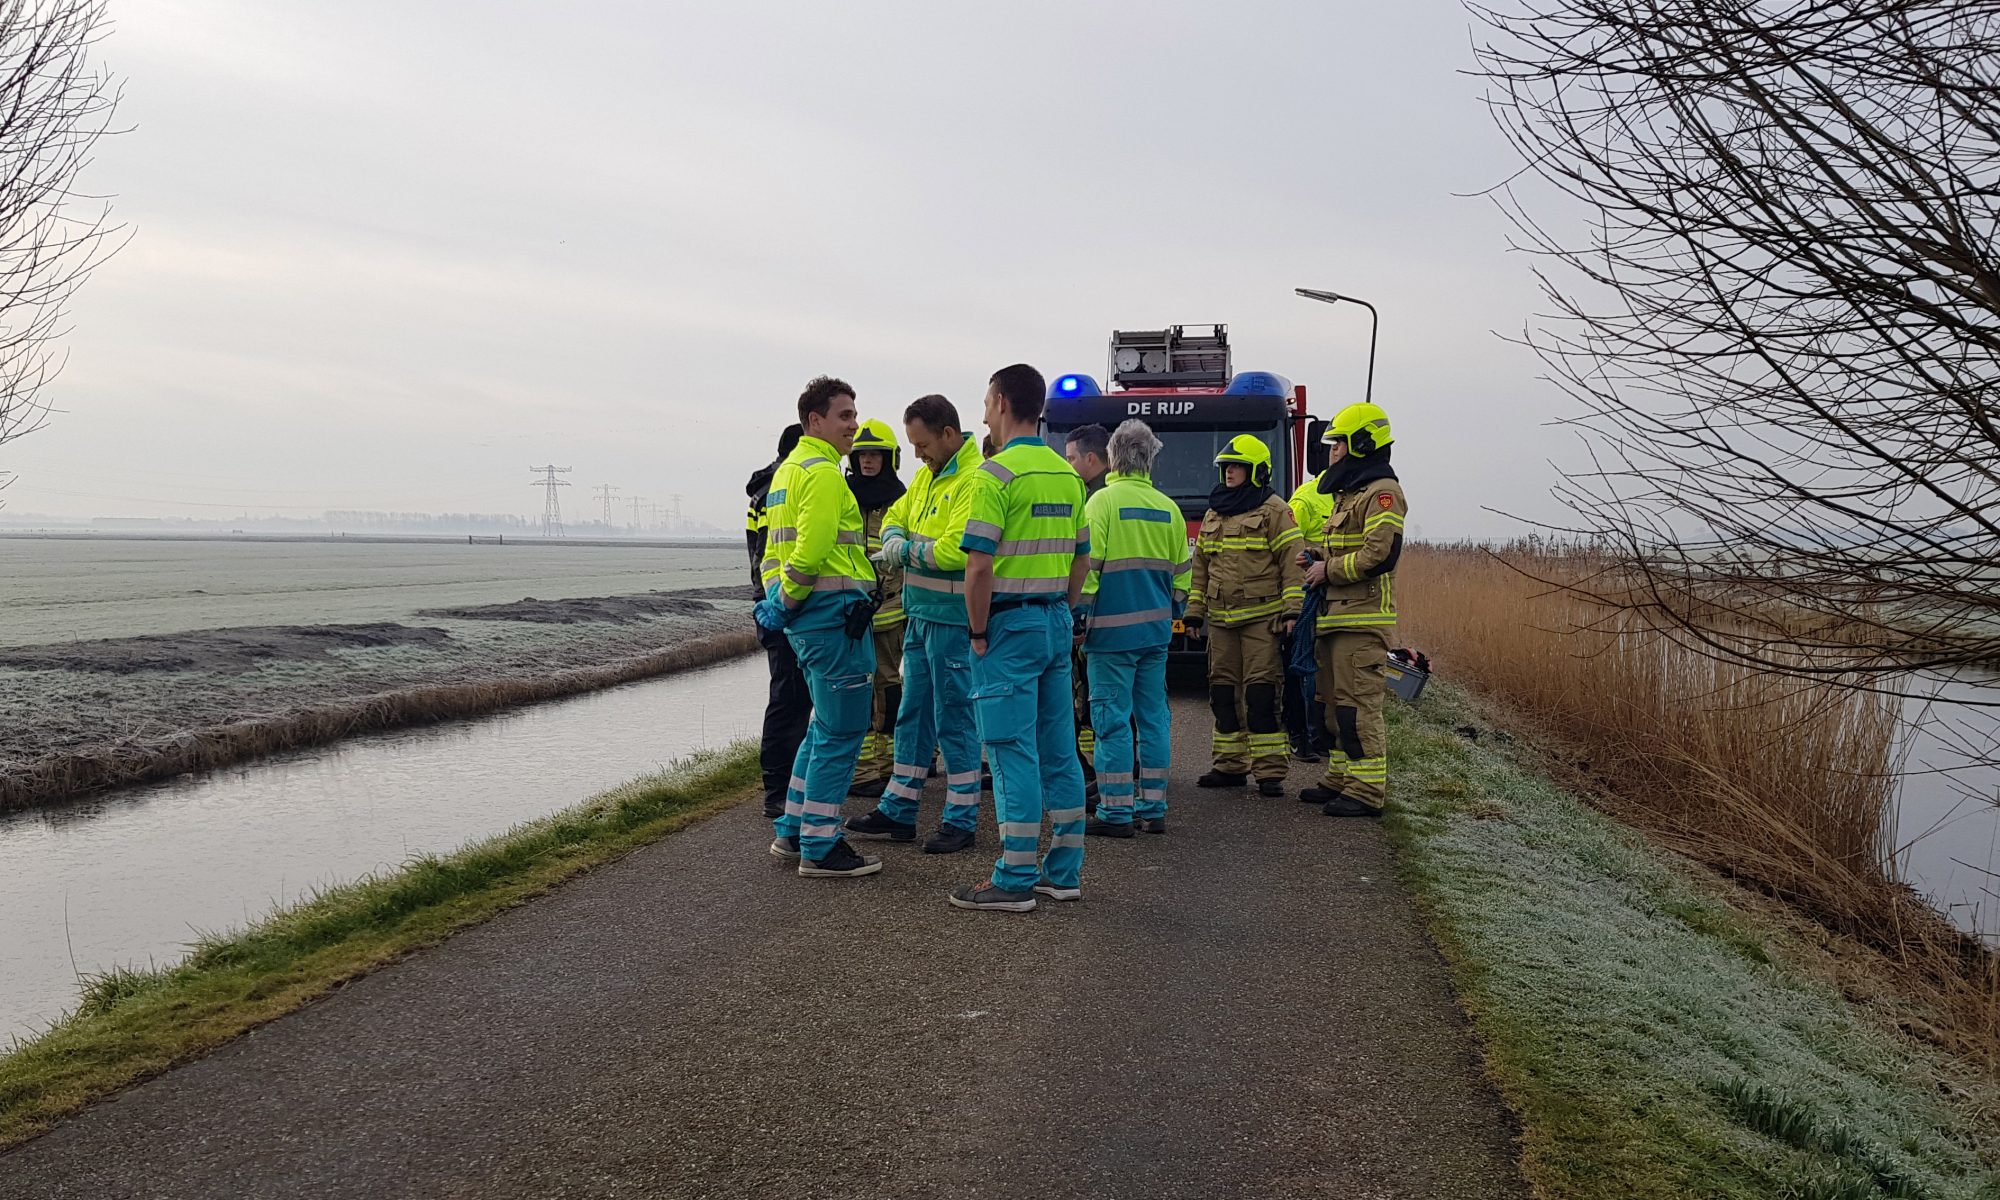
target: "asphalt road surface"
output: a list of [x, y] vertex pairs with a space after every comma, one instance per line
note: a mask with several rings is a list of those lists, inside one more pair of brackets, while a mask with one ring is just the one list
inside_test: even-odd
[[[766, 853], [768, 826], [747, 802], [120, 1096], [0, 1159], [0, 1197], [990, 1197], [998, 1199], [1303, 1197], [1449, 1199], [1523, 1197], [1509, 1117], [1480, 1074], [1475, 1046], [1375, 822], [1328, 819], [1306, 804], [1192, 787], [1206, 763], [1207, 710], [1179, 696], [1169, 835], [1089, 843], [1082, 900], [1024, 915], [955, 911], [943, 899], [949, 887], [984, 877], [998, 846], [987, 811], [976, 851], [941, 857], [890, 844], [884, 873], [859, 880], [804, 880]], [[924, 831], [936, 822], [936, 790], [924, 805]], [[1296, 764], [1291, 785], [1305, 787], [1314, 768]]]

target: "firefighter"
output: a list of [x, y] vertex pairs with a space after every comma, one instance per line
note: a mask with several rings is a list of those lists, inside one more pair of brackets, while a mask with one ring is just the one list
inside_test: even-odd
[[1151, 470], [1162, 443], [1142, 420], [1123, 421], [1109, 439], [1110, 472], [1105, 486], [1086, 502], [1092, 552], [1083, 601], [1087, 622], [1085, 640], [1091, 710], [1100, 735], [1095, 748], [1100, 798], [1097, 814], [1086, 826], [1086, 835], [1129, 838], [1138, 830], [1160, 835], [1166, 832], [1166, 783], [1170, 765], [1170, 723], [1165, 670], [1173, 622], [1189, 593], [1191, 562], [1179, 506], [1150, 483]]
[[1286, 738], [1278, 717], [1278, 694], [1283, 681], [1279, 644], [1292, 631], [1303, 602], [1302, 571], [1297, 559], [1301, 536], [1289, 506], [1271, 490], [1270, 451], [1260, 438], [1247, 433], [1233, 438], [1215, 458], [1219, 478], [1197, 536], [1193, 562], [1193, 585], [1184, 619], [1191, 631], [1208, 626], [1210, 699], [1215, 721], [1212, 770], [1197, 779], [1198, 787], [1241, 787], [1254, 771], [1260, 796], [1281, 797], [1288, 767]]
[[[955, 907], [1008, 912], [1033, 911], [1038, 894], [1057, 900], [1079, 900], [1085, 818], [1082, 772], [1076, 757], [1066, 751], [1073, 740], [1071, 651], [1081, 623], [1074, 615], [1088, 567], [1089, 529], [1084, 513], [1085, 487], [1074, 469], [1034, 434], [1047, 396], [1043, 377], [1023, 363], [994, 373], [985, 398], [985, 418], [999, 451], [976, 470], [962, 547], [967, 551], [966, 596], [973, 662], [972, 708], [991, 765], [1002, 854], [987, 882], [957, 889], [949, 898]], [[1039, 830], [1045, 815], [1051, 823], [1050, 850], [1038, 869]]]
[[1402, 545], [1407, 504], [1389, 457], [1393, 436], [1388, 418], [1380, 407], [1366, 403], [1347, 406], [1336, 415], [1323, 437], [1332, 450], [1328, 468], [1316, 486], [1330, 503], [1317, 557], [1306, 570], [1307, 586], [1323, 589], [1323, 606], [1316, 622], [1315, 652], [1319, 686], [1333, 719], [1334, 750], [1330, 752], [1323, 786], [1306, 789], [1300, 798], [1322, 802], [1328, 816], [1375, 817], [1381, 814], [1386, 794], [1387, 764], [1383, 706], [1386, 689], [1383, 673], [1396, 619], [1392, 578]]
[[837, 466], [851, 447], [858, 428], [852, 387], [839, 380], [820, 376], [809, 383], [797, 402], [803, 436], [775, 474], [769, 494], [769, 562], [775, 562], [775, 581], [753, 611], [760, 628], [785, 632], [803, 672], [812, 703], [812, 718], [793, 765], [783, 813], [775, 820], [771, 854], [797, 861], [800, 876], [862, 876], [880, 871], [880, 858], [859, 855], [841, 835], [840, 813], [868, 723], [875, 647], [870, 631], [875, 574], [867, 558], [860, 508]]
[[[764, 815], [772, 820], [781, 816], [793, 764], [811, 715], [811, 702], [806, 683], [788, 639], [782, 633], [756, 627], [757, 637], [768, 658], [769, 690], [760, 739], [760, 766], [764, 795]], [[778, 569], [775, 559], [767, 560], [768, 492], [777, 469], [796, 446], [803, 431], [797, 423], [788, 426], [779, 437], [777, 458], [751, 476], [746, 487], [749, 497], [746, 534], [757, 596], [762, 596], [775, 579]]]
[[[1314, 623], [1296, 630], [1284, 649], [1286, 666], [1282, 718], [1297, 761], [1319, 764], [1335, 745], [1327, 731], [1322, 689], [1318, 685], [1313, 660], [1317, 608], [1314, 604]], [[1324, 473], [1305, 479], [1288, 499], [1301, 535], [1301, 553], [1310, 556], [1325, 556], [1320, 542], [1332, 505], [1332, 496], [1318, 489]]]
[[921, 847], [927, 853], [953, 853], [974, 846], [980, 788], [980, 744], [970, 716], [971, 659], [964, 594], [965, 552], [962, 547], [972, 471], [983, 461], [974, 442], [962, 432], [956, 408], [942, 395], [927, 395], [912, 403], [905, 412], [905, 430], [921, 463], [906, 495], [891, 508], [883, 524], [879, 561], [902, 574], [908, 619], [902, 651], [905, 680], [895, 726], [893, 773], [874, 812], [847, 820], [846, 829], [854, 836], [907, 842], [915, 839], [918, 804], [936, 750], [942, 754], [947, 790], [939, 828]]
[[878, 607], [872, 622], [876, 661], [872, 692], [870, 732], [865, 736], [850, 793], [876, 797], [890, 780], [894, 745], [893, 728], [900, 705], [903, 678], [901, 670], [905, 613], [901, 595], [902, 575], [901, 567], [885, 566], [875, 557], [881, 546], [885, 516], [907, 490], [899, 476], [901, 450], [889, 425], [874, 419], [861, 424], [849, 455], [847, 482], [861, 508], [870, 558], [877, 563]]
[[[1085, 780], [1086, 808], [1094, 810], [1100, 802], [1094, 764], [1096, 742], [1084, 649], [1078, 648], [1072, 666], [1076, 745]], [[1063, 455], [1085, 483], [1087, 501], [1104, 487], [1109, 469], [1108, 446], [1109, 432], [1102, 424], [1091, 423], [1074, 428], [1065, 435]]]

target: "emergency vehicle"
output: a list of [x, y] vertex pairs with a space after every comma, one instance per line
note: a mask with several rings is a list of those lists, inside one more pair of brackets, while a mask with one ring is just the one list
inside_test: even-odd
[[[1179, 505], [1193, 540], [1217, 480], [1214, 458], [1229, 441], [1244, 432], [1258, 436], [1271, 449], [1274, 493], [1287, 499], [1300, 482], [1324, 469], [1326, 448], [1320, 440], [1327, 423], [1307, 413], [1306, 388], [1270, 371], [1234, 372], [1225, 324], [1111, 333], [1105, 387], [1088, 374], [1063, 374], [1051, 380], [1042, 425], [1043, 437], [1060, 453], [1070, 430], [1096, 423], [1110, 430], [1129, 417], [1144, 420], [1163, 443], [1152, 477], [1153, 484]], [[1176, 621], [1173, 651], [1196, 650], [1202, 642], [1188, 638]]]

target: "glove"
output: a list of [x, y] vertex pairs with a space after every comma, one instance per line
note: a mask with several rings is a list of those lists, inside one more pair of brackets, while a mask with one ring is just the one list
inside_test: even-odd
[[1186, 632], [1191, 634], [1198, 633], [1205, 619], [1199, 615], [1185, 615], [1183, 619], [1183, 626]]
[[789, 608], [781, 601], [767, 597], [753, 607], [753, 616], [758, 626], [774, 632], [783, 630], [788, 623], [791, 615]]
[[907, 566], [908, 541], [897, 533], [891, 533], [884, 536], [879, 550], [869, 556], [870, 560], [878, 565]]

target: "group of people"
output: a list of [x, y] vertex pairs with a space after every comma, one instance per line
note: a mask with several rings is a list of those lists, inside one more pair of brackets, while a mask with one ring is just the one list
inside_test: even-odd
[[[1198, 784], [1282, 795], [1289, 741], [1282, 721], [1310, 709], [1328, 744], [1326, 778], [1300, 793], [1332, 816], [1379, 815], [1386, 783], [1382, 680], [1395, 619], [1392, 582], [1407, 505], [1389, 460], [1390, 424], [1373, 404], [1348, 405], [1328, 426], [1329, 466], [1284, 501], [1272, 491], [1271, 450], [1254, 434], [1235, 437], [1215, 458], [1218, 480], [1197, 536], [1189, 539], [1179, 505], [1150, 483], [1161, 442], [1142, 420], [1071, 430], [1060, 456], [1037, 434], [1047, 389], [1036, 369], [1018, 363], [992, 375], [984, 401], [985, 445], [977, 444], [946, 397], [926, 395], [906, 406], [903, 431], [920, 463], [907, 487], [900, 480], [900, 444], [886, 422], [860, 422], [853, 387], [829, 376], [808, 383], [775, 462], [751, 476], [747, 537], [760, 599], [753, 610], [772, 676], [761, 750], [771, 851], [810, 877], [856, 877], [881, 871], [881, 858], [856, 852], [848, 838], [916, 842], [919, 797], [933, 772], [945, 776], [944, 811], [921, 849], [947, 855], [974, 847], [983, 777], [989, 772], [1002, 851], [989, 877], [949, 894], [958, 908], [1025, 913], [1041, 899], [1080, 900], [1085, 838], [1165, 834], [1170, 740], [1165, 664], [1176, 624], [1207, 635], [1214, 763]], [[1309, 660], [1325, 704], [1307, 705], [1286, 662]], [[850, 791], [878, 797], [871, 812], [843, 818]]]

